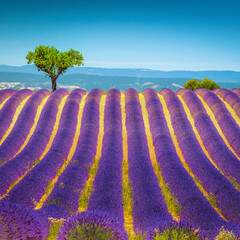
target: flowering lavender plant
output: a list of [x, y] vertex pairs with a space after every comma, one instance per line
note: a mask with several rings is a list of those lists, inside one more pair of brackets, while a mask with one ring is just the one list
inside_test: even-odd
[[61, 218], [66, 218], [74, 214], [78, 211], [79, 203], [79, 199], [81, 191], [88, 177], [88, 167], [92, 162], [94, 156], [96, 152], [97, 141], [99, 129], [99, 105], [102, 93], [101, 90], [94, 89], [89, 92], [86, 100], [83, 112], [80, 134], [75, 152], [71, 160], [65, 170], [59, 178], [47, 200], [40, 211], [44, 212], [44, 213], [50, 217]]
[[0, 203], [0, 239], [4, 239], [8, 240], [13, 239], [26, 239], [43, 240], [47, 237], [49, 229], [49, 224], [48, 219], [40, 215], [33, 210], [14, 203], [3, 200]]
[[23, 89], [14, 93], [11, 97], [6, 103], [3, 107], [0, 112], [0, 141], [4, 135], [6, 131], [9, 127], [12, 121], [12, 119], [18, 106], [25, 97], [30, 96], [34, 93], [33, 92], [27, 89]]
[[126, 125], [128, 136], [128, 150], [129, 172], [130, 180], [132, 184], [133, 200], [133, 221], [135, 232], [146, 232], [150, 235], [161, 222], [163, 224], [173, 219], [169, 213], [163, 198], [159, 184], [151, 163], [143, 119], [137, 91], [133, 89], [129, 89], [125, 92], [126, 106], [125, 104], [126, 114]]
[[201, 96], [211, 109], [222, 131], [230, 145], [238, 156], [240, 157], [240, 129], [236, 122], [232, 117], [232, 116], [226, 108], [223, 102], [218, 98], [216, 94], [207, 89], [198, 89], [194, 91], [197, 95]]
[[[210, 156], [219, 169], [230, 179], [234, 179], [240, 185], [240, 162], [239, 160], [226, 145], [222, 138], [215, 127], [210, 118], [206, 112], [201, 102], [195, 93], [186, 89], [182, 89], [178, 91], [178, 95], [182, 96], [189, 109], [194, 121], [195, 126], [200, 136], [204, 146], [208, 152]], [[224, 90], [223, 88], [218, 90]]]
[[103, 140], [102, 155], [100, 160], [98, 170], [94, 182], [93, 187], [94, 191], [90, 197], [88, 208], [88, 210], [96, 210], [105, 211], [110, 213], [117, 218], [122, 225], [124, 221], [123, 216], [122, 189], [122, 162], [123, 158], [122, 139], [122, 130], [121, 111], [121, 107], [120, 102], [121, 94], [119, 90], [115, 89], [112, 89], [107, 92], [104, 119], [104, 135]]
[[50, 94], [50, 91], [45, 89], [41, 89], [32, 95], [27, 102], [21, 112], [12, 130], [6, 139], [0, 147], [0, 163], [4, 163], [12, 159], [12, 158], [18, 151], [24, 142], [28, 135], [34, 122], [38, 107], [46, 96]]
[[221, 213], [228, 221], [239, 222], [239, 213], [240, 209], [239, 208], [240, 194], [235, 188], [211, 163], [203, 151], [192, 129], [182, 105], [180, 101], [177, 97], [176, 93], [169, 89], [169, 92], [165, 92], [163, 95], [169, 110], [171, 116], [172, 124], [180, 148], [187, 164], [195, 176], [201, 183], [203, 187], [209, 195], [213, 195], [216, 199], [216, 202], [213, 203], [221, 210]]
[[16, 181], [30, 169], [38, 162], [39, 158], [46, 147], [48, 143], [52, 133], [58, 110], [58, 107], [60, 103], [62, 98], [69, 92], [63, 89], [59, 89], [52, 93], [49, 97], [42, 111], [37, 125], [35, 130], [28, 143], [23, 150], [10, 161], [0, 168], [0, 195], [5, 194], [10, 185]]
[[58, 240], [66, 240], [75, 239], [90, 240], [94, 239], [103, 240], [126, 240], [127, 236], [124, 230], [115, 218], [108, 213], [99, 211], [86, 211], [68, 219], [63, 225], [61, 229], [58, 234]]
[[71, 92], [64, 106], [60, 121], [58, 130], [50, 149], [43, 159], [29, 172], [24, 177], [12, 190], [7, 198], [12, 202], [19, 203], [26, 207], [35, 208], [37, 204], [45, 193], [47, 188], [51, 182], [55, 177], [65, 161], [66, 160], [72, 144], [77, 122], [77, 117], [79, 108], [79, 104], [82, 97], [81, 93], [75, 94], [75, 92]]
[[8, 98], [12, 96], [16, 91], [12, 89], [3, 89], [5, 90], [1, 90], [0, 93], [0, 104], [4, 103], [2, 102], [4, 101]]

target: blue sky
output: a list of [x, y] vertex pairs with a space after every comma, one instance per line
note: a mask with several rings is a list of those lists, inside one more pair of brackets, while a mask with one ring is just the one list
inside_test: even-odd
[[231, 70], [240, 71], [240, 1], [236, 0], [153, 0], [145, 1], [141, 0], [135, 1], [131, 0], [113, 1], [80, 0], [56, 1], [47, 0], [39, 1], [10, 1], [1, 1], [0, 28], [0, 64], [15, 65], [27, 65], [26, 56], [28, 51], [33, 51], [39, 44], [54, 46], [61, 51], [66, 51], [72, 48], [79, 51], [83, 54], [85, 67], [132, 68], [145, 68], [163, 70]]

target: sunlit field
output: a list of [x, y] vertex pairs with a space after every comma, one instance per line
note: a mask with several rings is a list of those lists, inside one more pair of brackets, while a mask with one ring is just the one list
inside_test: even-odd
[[96, 88], [86, 93], [83, 89], [76, 89], [70, 92], [64, 89], [59, 89], [53, 92], [43, 89], [33, 92], [27, 89], [17, 91], [10, 89], [0, 90], [0, 239], [147, 239], [219, 239], [240, 239], [240, 89], [216, 89], [212, 91], [205, 89], [198, 89], [193, 92], [187, 89], [180, 89], [176, 92], [166, 88], [158, 92], [149, 88], [140, 93], [131, 88], [123, 92], [113, 88], [107, 92]]

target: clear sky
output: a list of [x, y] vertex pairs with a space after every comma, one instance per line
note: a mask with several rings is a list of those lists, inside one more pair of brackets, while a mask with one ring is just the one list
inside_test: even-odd
[[234, 0], [109, 0], [73, 0], [61, 1], [45, 0], [39, 1], [13, 0], [5, 1], [1, 0], [0, 19], [0, 64], [13, 65], [27, 65], [26, 56], [28, 51], [33, 51], [37, 45], [45, 45], [54, 46], [61, 51], [66, 51], [72, 48], [79, 51], [83, 54], [86, 67], [129, 68], [145, 68], [163, 70], [233, 70], [240, 71], [240, 0]]

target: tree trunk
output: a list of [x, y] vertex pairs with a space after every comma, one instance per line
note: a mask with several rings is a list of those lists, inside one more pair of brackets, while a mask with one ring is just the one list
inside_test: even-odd
[[57, 89], [56, 82], [56, 78], [54, 77], [50, 78], [52, 79], [52, 92], [53, 92]]

